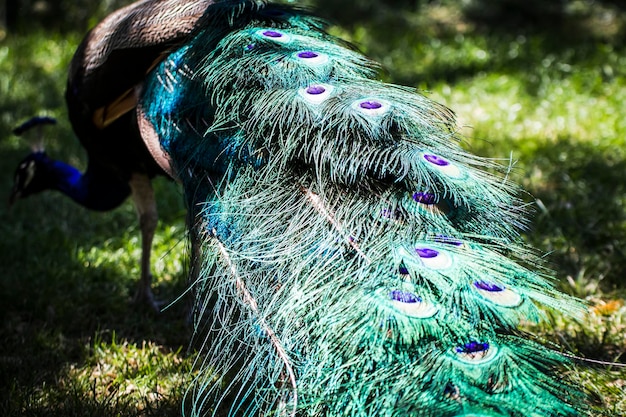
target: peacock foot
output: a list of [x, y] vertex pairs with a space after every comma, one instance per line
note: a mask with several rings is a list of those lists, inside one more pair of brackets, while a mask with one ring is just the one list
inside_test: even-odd
[[144, 282], [139, 282], [137, 289], [133, 297], [132, 301], [137, 305], [146, 306], [158, 313], [161, 313], [161, 308], [164, 303], [157, 300], [156, 299], [150, 285], [145, 285]]

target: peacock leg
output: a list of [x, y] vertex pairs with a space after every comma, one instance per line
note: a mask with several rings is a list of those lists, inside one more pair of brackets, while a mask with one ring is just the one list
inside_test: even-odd
[[151, 267], [151, 262], [150, 264], [152, 243], [158, 221], [158, 216], [156, 202], [150, 179], [147, 175], [139, 174], [134, 174], [129, 183], [132, 191], [132, 196], [139, 218], [141, 233], [141, 243], [142, 247], [141, 260], [141, 277], [134, 299], [136, 303], [145, 303], [157, 311], [161, 311], [154, 297], [151, 287], [152, 280]]

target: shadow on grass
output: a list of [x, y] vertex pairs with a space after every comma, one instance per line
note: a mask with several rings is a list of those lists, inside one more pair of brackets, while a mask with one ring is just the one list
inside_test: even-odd
[[584, 282], [589, 275], [601, 281], [605, 290], [622, 289], [626, 288], [623, 278], [626, 274], [626, 254], [624, 246], [626, 239], [626, 153], [610, 146], [574, 143], [564, 139], [556, 143], [542, 145], [533, 152], [531, 178], [527, 187], [537, 200], [540, 209], [533, 222], [533, 231], [528, 236], [535, 244], [551, 252], [550, 261], [556, 264], [556, 269], [577, 281]]

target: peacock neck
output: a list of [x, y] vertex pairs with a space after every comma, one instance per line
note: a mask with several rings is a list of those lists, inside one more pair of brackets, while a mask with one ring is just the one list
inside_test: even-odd
[[79, 204], [83, 204], [85, 196], [85, 191], [88, 186], [88, 183], [85, 179], [83, 174], [76, 168], [64, 162], [50, 159], [49, 162], [49, 166], [52, 176], [49, 178], [53, 180], [53, 188], [60, 191], [74, 200]]
[[118, 206], [127, 198], [130, 193], [130, 189], [127, 183], [115, 177], [113, 173], [106, 171], [88, 168], [86, 172], [82, 173], [76, 168], [64, 162], [56, 160], [49, 159], [47, 164], [50, 172], [51, 188], [58, 190], [72, 199], [77, 203], [91, 210], [102, 211], [110, 210]]

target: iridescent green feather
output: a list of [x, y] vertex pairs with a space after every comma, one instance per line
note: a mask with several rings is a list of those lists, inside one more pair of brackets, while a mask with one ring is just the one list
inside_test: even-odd
[[515, 187], [485, 172], [497, 167], [491, 162], [468, 154], [460, 147], [452, 112], [407, 88], [374, 81], [376, 65], [324, 31], [321, 21], [297, 9], [240, 2], [218, 2], [214, 18], [191, 40], [161, 63], [146, 81], [140, 105], [170, 155], [194, 215], [201, 248], [201, 271], [195, 284], [197, 296], [196, 335], [205, 344], [197, 381], [191, 391], [195, 415], [266, 416], [387, 417], [406, 416], [574, 416], [583, 412], [582, 396], [558, 375], [557, 367], [568, 364], [564, 357], [532, 341], [533, 337], [518, 330], [519, 323], [543, 319], [542, 306], [578, 316], [583, 310], [579, 302], [556, 291], [531, 252], [519, 242], [518, 227], [525, 222]]

